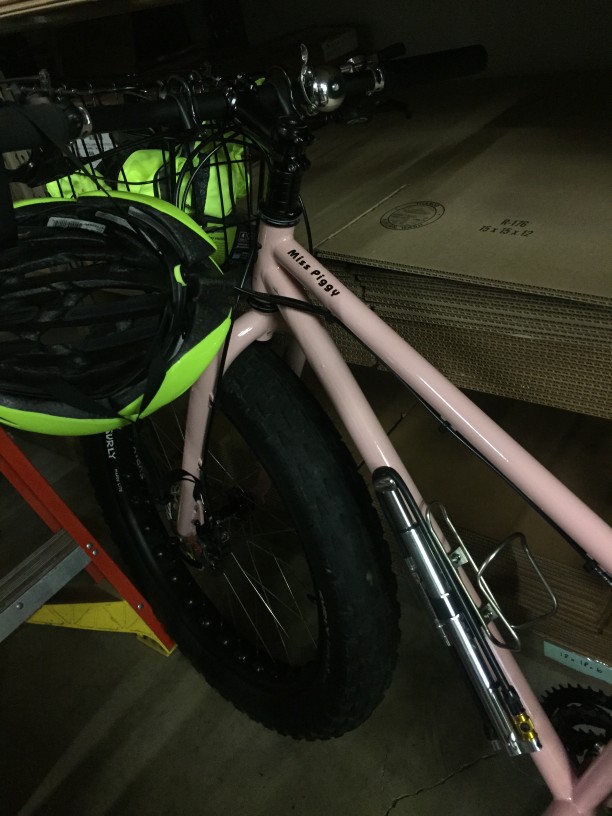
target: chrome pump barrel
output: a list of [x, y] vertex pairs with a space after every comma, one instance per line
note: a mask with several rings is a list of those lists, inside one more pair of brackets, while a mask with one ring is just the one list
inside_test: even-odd
[[446, 644], [453, 647], [466, 671], [498, 740], [505, 746], [509, 754], [514, 756], [540, 750], [541, 745], [533, 724], [514, 688], [510, 685], [498, 661], [481, 616], [475, 614], [474, 603], [451, 560], [449, 554], [431, 529], [401, 477], [392, 468], [378, 468], [373, 475], [374, 487], [386, 517], [394, 532], [409, 568], [425, 599], [428, 608]]

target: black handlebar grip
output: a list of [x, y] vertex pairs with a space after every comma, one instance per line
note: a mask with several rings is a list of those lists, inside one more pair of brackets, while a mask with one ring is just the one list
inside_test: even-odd
[[5, 152], [24, 149], [32, 149], [48, 145], [50, 141], [64, 144], [74, 137], [69, 119], [65, 112], [53, 104], [28, 105], [26, 114], [21, 106], [10, 104], [0, 107], [0, 152]]
[[375, 87], [375, 75], [372, 70], [365, 70], [350, 74], [344, 74], [342, 79], [344, 91], [347, 98], [361, 96], [371, 93]]
[[398, 42], [393, 44], [392, 44], [377, 52], [377, 56], [379, 63], [381, 63], [398, 58], [404, 57], [406, 53], [406, 48], [403, 42]]
[[423, 84], [475, 74], [485, 70], [487, 63], [487, 51], [482, 45], [474, 45], [461, 48], [443, 51], [391, 61], [386, 64], [385, 71], [388, 78], [397, 84]]
[[[79, 136], [80, 122], [76, 126], [66, 109], [55, 103], [23, 106], [15, 104], [0, 106], [0, 153], [16, 150], [44, 147], [50, 144], [66, 144]], [[188, 108], [182, 112], [176, 99], [167, 99], [162, 101], [92, 107], [88, 109], [93, 133], [97, 133], [160, 126], [183, 128], [191, 112]], [[194, 108], [200, 121], [221, 117], [226, 113], [228, 103], [224, 92], [194, 96]]]
[[[163, 100], [121, 105], [104, 105], [89, 109], [94, 133], [128, 130], [136, 130], [149, 127], [189, 128], [192, 111], [188, 99], [184, 100], [184, 111], [174, 97]], [[197, 118], [201, 122], [209, 119], [220, 118], [226, 113], [228, 102], [224, 93], [219, 92], [205, 95], [195, 95], [192, 100]]]

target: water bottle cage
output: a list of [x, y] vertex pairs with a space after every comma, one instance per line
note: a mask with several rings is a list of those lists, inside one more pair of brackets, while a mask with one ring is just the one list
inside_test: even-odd
[[[536, 622], [555, 613], [558, 607], [557, 600], [552, 589], [539, 568], [529, 548], [525, 535], [517, 531], [507, 537], [478, 565], [453, 524], [444, 505], [438, 502], [433, 502], [428, 506], [425, 517], [432, 534], [438, 543], [442, 554], [457, 572], [466, 567], [470, 568], [475, 578], [477, 586], [485, 601], [479, 606], [472, 600], [473, 612], [480, 621], [487, 636], [495, 646], [516, 651], [521, 651], [521, 642], [516, 630], [531, 626]], [[497, 557], [513, 543], [517, 543], [522, 548], [529, 563], [550, 599], [550, 606], [542, 613], [519, 623], [512, 623], [505, 614], [485, 578], [485, 573]], [[449, 543], [458, 545], [450, 553], [440, 540], [442, 527]], [[502, 640], [489, 627], [494, 621], [497, 628], [501, 628]], [[436, 512], [440, 518], [436, 519]]]

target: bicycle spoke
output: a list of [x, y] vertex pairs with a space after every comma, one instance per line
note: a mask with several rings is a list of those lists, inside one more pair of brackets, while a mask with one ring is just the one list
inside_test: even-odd
[[[162, 436], [168, 441], [173, 451], [180, 455], [182, 454], [183, 445], [176, 442], [174, 437], [170, 431], [164, 429], [159, 422], [152, 422], [151, 425], [153, 431], [159, 444], [159, 448], [163, 455], [168, 466], [172, 468], [172, 463], [170, 458], [162, 441]], [[178, 417], [174, 409], [172, 412], [182, 441], [184, 440]]]
[[285, 569], [292, 573], [294, 582], [299, 583], [302, 590], [306, 593], [310, 582], [306, 585], [304, 582], [296, 572], [293, 564], [289, 561], [277, 555], [273, 552], [260, 547], [253, 542], [249, 542], [253, 547], [253, 548], [258, 550], [264, 554], [275, 562], [286, 583], [287, 580], [285, 574], [280, 564], [282, 563], [285, 567]]
[[183, 444], [181, 446], [181, 452], [184, 445], [185, 438], [183, 428], [183, 424], [179, 420], [177, 413], [174, 409], [172, 412], [179, 435], [181, 440]]
[[271, 558], [275, 559], [286, 565], [290, 569], [292, 569], [292, 564], [288, 561], [277, 554], [256, 543], [255, 541], [248, 542], [254, 547], [267, 555]]
[[243, 611], [250, 623], [257, 637], [261, 643], [265, 651], [267, 652], [271, 659], [275, 659], [271, 652], [248, 611], [245, 606], [240, 596], [235, 589], [227, 575], [228, 574], [224, 574], [225, 581], [236, 598]]
[[295, 609], [285, 602], [282, 598], [263, 583], [261, 577], [256, 578], [249, 573], [242, 567], [243, 574], [254, 582], [260, 585], [266, 596], [272, 598], [290, 614], [302, 622], [312, 642], [316, 647], [316, 642], [309, 627], [308, 622], [303, 614], [295, 596], [279, 565], [279, 569], [289, 592], [292, 598]]
[[310, 628], [302, 612], [298, 602], [290, 585], [277, 559], [275, 558], [275, 562], [289, 592], [298, 613], [298, 615], [303, 622], [307, 632], [314, 646], [317, 646], [316, 641], [310, 630]]
[[[249, 549], [249, 554], [251, 554], [251, 560], [257, 576], [257, 580], [253, 579], [242, 566], [234, 554], [233, 553], [234, 560], [254, 589], [256, 582], [260, 587], [265, 596], [265, 605], [268, 610], [272, 611], [268, 590], [262, 581], [251, 553], [250, 547]], [[278, 620], [275, 614], [273, 614], [274, 621], [279, 638], [285, 647], [285, 644], [280, 631], [280, 627], [285, 631]], [[285, 649], [288, 658], [288, 652], [286, 648]]]
[[261, 601], [277, 625], [281, 629], [282, 629], [285, 635], [289, 635], [278, 619], [273, 610], [262, 594], [257, 588], [254, 582], [242, 566], [234, 554], [232, 552], [232, 558], [237, 566]]

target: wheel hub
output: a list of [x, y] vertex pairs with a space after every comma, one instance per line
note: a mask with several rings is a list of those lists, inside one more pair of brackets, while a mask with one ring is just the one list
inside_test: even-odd
[[[180, 538], [180, 547], [182, 556], [192, 568], [209, 571], [213, 573], [222, 574], [231, 554], [231, 521], [238, 519], [244, 520], [252, 504], [242, 490], [236, 489], [226, 492], [224, 504], [218, 511], [206, 514], [203, 522], [195, 522], [195, 535]], [[178, 489], [173, 491], [173, 498], [171, 508], [172, 517], [176, 519], [176, 513], [178, 506]]]
[[197, 540], [200, 552], [199, 562], [203, 568], [209, 568], [212, 572], [219, 573], [223, 572], [226, 563], [231, 553], [230, 534], [227, 525], [224, 521], [208, 514], [203, 524], [197, 524]]

